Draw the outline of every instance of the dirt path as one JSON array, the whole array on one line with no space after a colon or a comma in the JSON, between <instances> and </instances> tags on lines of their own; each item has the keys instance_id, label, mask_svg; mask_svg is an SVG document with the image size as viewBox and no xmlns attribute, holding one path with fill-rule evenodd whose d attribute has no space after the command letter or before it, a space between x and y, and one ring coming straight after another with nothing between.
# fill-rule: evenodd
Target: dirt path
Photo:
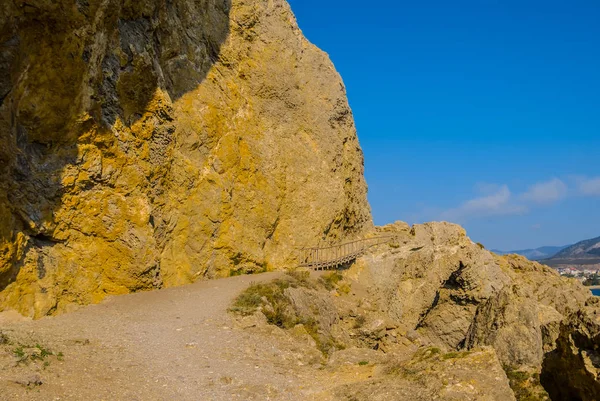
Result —
<instances>
[{"instance_id":1,"label":"dirt path","mask_svg":"<svg viewBox=\"0 0 600 401\"><path fill-rule=\"evenodd\" d=\"M55 352L63 352L64 358L51 360L49 366L38 368L43 384L29 389L18 383L20 375L31 374L23 368L13 367L0 370L0 400L286 400L316 399L308 384L314 381L314 367L302 367L298 359L293 357L294 349L284 340L262 338L237 326L227 310L233 298L252 282L264 282L283 275L275 272L251 276L242 276L218 280L200 282L182 287L110 298L101 304L89 306L72 313L43 319L2 325L2 331L23 341L39 341Z\"/></svg>"}]
</instances>

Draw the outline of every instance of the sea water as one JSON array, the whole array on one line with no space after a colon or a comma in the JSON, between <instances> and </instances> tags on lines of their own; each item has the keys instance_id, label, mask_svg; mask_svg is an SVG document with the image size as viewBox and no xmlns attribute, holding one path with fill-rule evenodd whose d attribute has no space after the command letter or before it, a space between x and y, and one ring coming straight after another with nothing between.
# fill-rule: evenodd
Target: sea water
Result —
<instances>
[{"instance_id":1,"label":"sea water","mask_svg":"<svg viewBox=\"0 0 600 401\"><path fill-rule=\"evenodd\" d=\"M596 296L600 296L600 289L591 289L592 294Z\"/></svg>"}]
</instances>

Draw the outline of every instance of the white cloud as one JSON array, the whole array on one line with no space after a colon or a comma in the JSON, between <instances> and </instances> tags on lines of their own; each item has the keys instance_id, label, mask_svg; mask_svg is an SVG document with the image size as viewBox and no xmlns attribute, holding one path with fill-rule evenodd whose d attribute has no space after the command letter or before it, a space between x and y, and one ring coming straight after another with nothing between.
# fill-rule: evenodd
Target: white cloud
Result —
<instances>
[{"instance_id":1,"label":"white cloud","mask_svg":"<svg viewBox=\"0 0 600 401\"><path fill-rule=\"evenodd\" d=\"M422 213L420 220L425 216L464 224L468 220L496 216L522 215L527 213L536 206L550 204L572 196L600 196L600 177L586 178L579 176L571 176L565 181L558 178L553 178L547 181L539 182L531 185L525 193L512 194L508 185L501 185L481 183L476 184L475 188L478 196L464 202L456 207L442 211L430 208ZM530 227L534 230L540 230L542 226L537 223Z\"/></svg>"},{"instance_id":2,"label":"white cloud","mask_svg":"<svg viewBox=\"0 0 600 401\"><path fill-rule=\"evenodd\" d=\"M568 189L566 184L559 179L555 178L552 180L535 184L530 187L528 191L521 196L523 200L541 204L555 202L562 199L567 196Z\"/></svg>"},{"instance_id":3,"label":"white cloud","mask_svg":"<svg viewBox=\"0 0 600 401\"><path fill-rule=\"evenodd\" d=\"M588 196L600 196L600 176L599 177L589 179L585 178L580 178L578 181L578 192L583 195Z\"/></svg>"},{"instance_id":4,"label":"white cloud","mask_svg":"<svg viewBox=\"0 0 600 401\"><path fill-rule=\"evenodd\" d=\"M512 215L522 214L527 212L527 208L521 205L516 204L512 202L512 195L507 185L502 185L493 192L487 194L467 201L462 204L458 207L443 212L441 216L443 220L458 221L463 221L471 218L480 217ZM492 189L488 185L487 190Z\"/></svg>"}]
</instances>

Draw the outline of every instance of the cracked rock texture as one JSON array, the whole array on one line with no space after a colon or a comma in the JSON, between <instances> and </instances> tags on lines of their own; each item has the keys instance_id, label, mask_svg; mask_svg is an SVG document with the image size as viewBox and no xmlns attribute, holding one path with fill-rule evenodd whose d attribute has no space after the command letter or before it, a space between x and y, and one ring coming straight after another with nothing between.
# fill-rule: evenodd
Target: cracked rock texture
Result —
<instances>
[{"instance_id":1,"label":"cracked rock texture","mask_svg":"<svg viewBox=\"0 0 600 401\"><path fill-rule=\"evenodd\" d=\"M361 382L341 386L335 390L335 394L339 400L382 401L394 400L399 401L427 401L431 400L450 401L514 401L515 397L510 387L504 372L493 350L488 348L470 352L447 354L440 353L437 348L422 348L407 361L394 367L385 369L382 374Z\"/></svg>"},{"instance_id":2,"label":"cracked rock texture","mask_svg":"<svg viewBox=\"0 0 600 401\"><path fill-rule=\"evenodd\" d=\"M287 3L282 0L174 0L169 2L109 0L11 0L0 4L0 309L12 308L33 318L66 311L74 304L96 303L108 295L185 284L200 278L283 268L295 263L297 247L358 236L372 227L363 174L363 158L342 82L327 56L304 38Z\"/></svg>"},{"instance_id":3,"label":"cracked rock texture","mask_svg":"<svg viewBox=\"0 0 600 401\"><path fill-rule=\"evenodd\" d=\"M587 307L573 314L561 324L556 349L548 354L544 360L541 379L552 399L556 401L567 401L572 400L591 401L600 399L600 302L595 298L589 301Z\"/></svg>"},{"instance_id":4,"label":"cracked rock texture","mask_svg":"<svg viewBox=\"0 0 600 401\"><path fill-rule=\"evenodd\" d=\"M566 389L571 387L565 381L584 383L588 381L598 384L596 372L597 360L593 345L597 344L596 327L591 324L574 326L572 315L586 308L586 304L595 300L587 289L575 280L564 278L550 268L516 255L498 256L471 241L461 227L447 223L429 223L410 227L403 222L378 229L380 233L393 236L392 241L362 258L347 274L370 288L369 292L389 317L404 324L422 343L438 347L446 351L467 351L491 346L501 364L512 375L512 383L526 394L545 394L539 380L543 364L545 377L560 376L566 368L573 374L562 377ZM591 367L588 374L581 377L584 365ZM569 330L582 334L578 336L569 335ZM595 386L581 384L580 386L591 389Z\"/></svg>"},{"instance_id":5,"label":"cracked rock texture","mask_svg":"<svg viewBox=\"0 0 600 401\"><path fill-rule=\"evenodd\" d=\"M578 282L561 277L550 268L516 255L498 256L472 242L461 227L447 223L428 223L411 227L402 222L380 229L394 236L393 242L363 259L355 272L370 284L373 292L391 317L417 331L432 344L453 350L470 349L480 346L493 346L502 364L513 366L540 366L545 353L554 349L560 323L570 313L583 307L591 294Z\"/></svg>"}]
</instances>

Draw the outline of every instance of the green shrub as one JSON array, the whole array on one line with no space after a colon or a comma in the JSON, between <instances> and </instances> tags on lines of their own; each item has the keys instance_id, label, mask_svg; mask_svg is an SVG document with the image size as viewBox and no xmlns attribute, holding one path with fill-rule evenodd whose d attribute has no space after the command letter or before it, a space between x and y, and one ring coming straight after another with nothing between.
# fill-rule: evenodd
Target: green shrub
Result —
<instances>
[{"instance_id":1,"label":"green shrub","mask_svg":"<svg viewBox=\"0 0 600 401\"><path fill-rule=\"evenodd\" d=\"M286 272L286 275L292 278L295 282L295 286L298 286L308 288L314 288L314 283L310 279L310 272L308 271L296 270Z\"/></svg>"},{"instance_id":2,"label":"green shrub","mask_svg":"<svg viewBox=\"0 0 600 401\"><path fill-rule=\"evenodd\" d=\"M252 315L260 308L269 323L288 330L299 324L303 325L307 332L315 341L318 349L326 356L332 349L342 349L344 345L337 343L332 337L321 335L319 323L314 317L297 316L284 292L288 288L306 288L313 289L317 288L316 282L310 279L310 273L306 271L294 271L288 273L282 278L266 283L253 283L235 299L228 311L245 316ZM321 285L333 285L341 280L342 276L337 272L326 276ZM319 311L313 311L316 315Z\"/></svg>"},{"instance_id":3,"label":"green shrub","mask_svg":"<svg viewBox=\"0 0 600 401\"><path fill-rule=\"evenodd\" d=\"M13 351L13 355L19 359L20 361L26 359L25 354L26 356L23 346L17 346Z\"/></svg>"},{"instance_id":4,"label":"green shrub","mask_svg":"<svg viewBox=\"0 0 600 401\"><path fill-rule=\"evenodd\" d=\"M540 381L540 377L537 372L531 373L517 369L519 368L508 366L503 366L504 370L509 380L509 384L515 395L516 401L550 401L549 397L541 385Z\"/></svg>"},{"instance_id":5,"label":"green shrub","mask_svg":"<svg viewBox=\"0 0 600 401\"><path fill-rule=\"evenodd\" d=\"M330 291L336 288L339 282L343 279L343 275L340 273L336 271L332 272L324 275L319 278L319 283L326 289Z\"/></svg>"},{"instance_id":6,"label":"green shrub","mask_svg":"<svg viewBox=\"0 0 600 401\"><path fill-rule=\"evenodd\" d=\"M26 363L29 361L45 361L43 366L47 366L49 362L45 360L50 356L54 356L55 354L48 349L38 344L31 346L20 344L12 350L13 355L17 358L17 363ZM61 352L56 355L57 359L62 360L63 354Z\"/></svg>"},{"instance_id":7,"label":"green shrub","mask_svg":"<svg viewBox=\"0 0 600 401\"><path fill-rule=\"evenodd\" d=\"M286 277L280 279L276 279L268 283L253 283L235 299L229 311L245 316L252 315L260 308L270 324L273 324L283 328L290 328L299 323L298 319L290 312L289 301L283 292L288 288L296 288L301 287L310 288L314 288L314 283L310 281L309 272L296 271L287 273Z\"/></svg>"}]
</instances>

